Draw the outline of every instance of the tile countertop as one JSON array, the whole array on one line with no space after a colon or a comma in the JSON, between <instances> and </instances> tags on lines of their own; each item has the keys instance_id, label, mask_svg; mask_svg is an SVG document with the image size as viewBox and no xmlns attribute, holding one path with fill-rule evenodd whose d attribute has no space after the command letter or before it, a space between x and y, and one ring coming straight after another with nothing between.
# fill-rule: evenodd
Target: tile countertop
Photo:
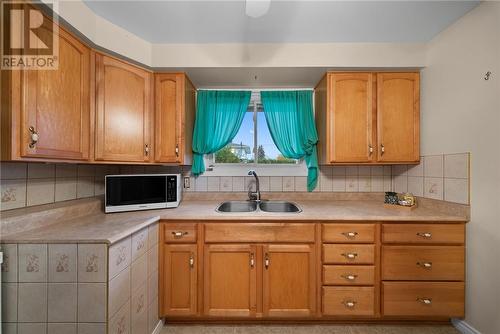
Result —
<instances>
[{"instance_id":1,"label":"tile countertop","mask_svg":"<svg viewBox=\"0 0 500 334\"><path fill-rule=\"evenodd\" d=\"M308 221L312 222L325 221L387 221L410 222L463 222L468 221L468 207L455 209L451 207L439 205L423 205L411 211L401 210L397 208L385 208L381 202L372 198L365 198L361 200L343 200L333 199L329 200L293 199L302 209L302 213L267 213L263 212L243 213L218 213L214 210L222 200L217 198L210 200L201 200L196 197L183 201L178 208L146 211L105 214L101 211L71 219L61 219L54 223L46 223L30 229L4 235L1 239L1 243L114 243L159 220L194 220L247 221L251 222L262 221Z\"/></svg>"}]
</instances>

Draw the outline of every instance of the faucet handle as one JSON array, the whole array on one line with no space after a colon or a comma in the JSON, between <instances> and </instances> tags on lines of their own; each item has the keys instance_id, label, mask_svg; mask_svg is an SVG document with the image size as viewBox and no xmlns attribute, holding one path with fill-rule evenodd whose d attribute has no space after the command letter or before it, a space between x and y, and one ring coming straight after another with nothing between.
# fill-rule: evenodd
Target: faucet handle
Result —
<instances>
[{"instance_id":1,"label":"faucet handle","mask_svg":"<svg viewBox=\"0 0 500 334\"><path fill-rule=\"evenodd\" d=\"M248 196L249 200L253 200L253 201L257 200L258 197L257 192L252 191L250 187L248 191Z\"/></svg>"}]
</instances>

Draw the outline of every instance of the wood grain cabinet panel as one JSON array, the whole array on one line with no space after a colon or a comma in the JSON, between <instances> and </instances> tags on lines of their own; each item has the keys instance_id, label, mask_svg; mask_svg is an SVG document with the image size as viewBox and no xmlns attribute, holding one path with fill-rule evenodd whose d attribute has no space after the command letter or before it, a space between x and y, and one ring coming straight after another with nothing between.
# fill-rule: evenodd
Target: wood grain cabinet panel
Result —
<instances>
[{"instance_id":1,"label":"wood grain cabinet panel","mask_svg":"<svg viewBox=\"0 0 500 334\"><path fill-rule=\"evenodd\" d=\"M263 308L264 316L273 317L278 317L301 316L306 317L314 314L316 307L316 283L315 285L316 271L314 249L313 245L265 245L263 251L264 251L263 288Z\"/></svg>"},{"instance_id":2,"label":"wood grain cabinet panel","mask_svg":"<svg viewBox=\"0 0 500 334\"><path fill-rule=\"evenodd\" d=\"M382 229L382 243L389 243L420 244L465 244L465 224L383 224Z\"/></svg>"},{"instance_id":3,"label":"wood grain cabinet panel","mask_svg":"<svg viewBox=\"0 0 500 334\"><path fill-rule=\"evenodd\" d=\"M375 313L375 289L372 287L323 287L323 315L342 316L373 316Z\"/></svg>"},{"instance_id":4,"label":"wood grain cabinet panel","mask_svg":"<svg viewBox=\"0 0 500 334\"><path fill-rule=\"evenodd\" d=\"M295 243L314 243L315 239L315 224L301 223L215 223L205 223L205 243L212 243L239 242L255 243L259 242L264 243L280 242Z\"/></svg>"},{"instance_id":5,"label":"wood grain cabinet panel","mask_svg":"<svg viewBox=\"0 0 500 334\"><path fill-rule=\"evenodd\" d=\"M375 139L373 130L374 122L373 95L373 73L332 73L329 77L329 116L328 132L330 137L328 144L330 156L330 162L334 163L371 162L374 158L374 143Z\"/></svg>"},{"instance_id":6,"label":"wood grain cabinet panel","mask_svg":"<svg viewBox=\"0 0 500 334\"><path fill-rule=\"evenodd\" d=\"M85 161L89 159L90 131L90 49L60 27L59 32L59 64L57 70L25 70L20 72L20 108L11 112L20 112L19 121L19 129L20 137L11 139L15 141L20 139L19 150L21 158L59 159L64 160L81 160ZM40 33L49 34L48 30L40 27ZM33 134L38 134L38 142L33 141ZM13 149L11 158L16 158L17 151ZM13 143L12 149L18 144ZM4 126L11 125L7 122ZM11 126L17 126L13 122Z\"/></svg>"},{"instance_id":7,"label":"wood grain cabinet panel","mask_svg":"<svg viewBox=\"0 0 500 334\"><path fill-rule=\"evenodd\" d=\"M465 274L465 250L463 246L382 246L382 280L427 280L460 281L464 280Z\"/></svg>"},{"instance_id":8,"label":"wood grain cabinet panel","mask_svg":"<svg viewBox=\"0 0 500 334\"><path fill-rule=\"evenodd\" d=\"M419 92L419 73L377 73L377 115L378 161L385 162L406 162L419 161L419 103L420 99Z\"/></svg>"},{"instance_id":9,"label":"wood grain cabinet panel","mask_svg":"<svg viewBox=\"0 0 500 334\"><path fill-rule=\"evenodd\" d=\"M414 163L419 161L419 73L415 72L380 73L372 72L328 72L315 88L316 124L319 138L318 147L318 157L320 164L349 164L356 163L365 164Z\"/></svg>"},{"instance_id":10,"label":"wood grain cabinet panel","mask_svg":"<svg viewBox=\"0 0 500 334\"><path fill-rule=\"evenodd\" d=\"M323 265L323 285L371 285L375 284L375 266L367 266L345 265Z\"/></svg>"},{"instance_id":11,"label":"wood grain cabinet panel","mask_svg":"<svg viewBox=\"0 0 500 334\"><path fill-rule=\"evenodd\" d=\"M167 243L193 243L197 241L197 223L170 223L168 224L164 224L163 232L164 232L163 240Z\"/></svg>"},{"instance_id":12,"label":"wood grain cabinet panel","mask_svg":"<svg viewBox=\"0 0 500 334\"><path fill-rule=\"evenodd\" d=\"M322 238L323 242L334 243L373 243L375 240L375 224L347 224L335 223L333 224L322 224Z\"/></svg>"},{"instance_id":13,"label":"wood grain cabinet panel","mask_svg":"<svg viewBox=\"0 0 500 334\"><path fill-rule=\"evenodd\" d=\"M198 264L197 257L197 244L186 244L184 245L176 244L170 245L162 245L163 249L163 279L161 283L163 288L161 316L184 316L195 315L197 311L197 268Z\"/></svg>"},{"instance_id":14,"label":"wood grain cabinet panel","mask_svg":"<svg viewBox=\"0 0 500 334\"><path fill-rule=\"evenodd\" d=\"M323 262L326 264L375 264L375 245L369 245L333 244L323 244Z\"/></svg>"},{"instance_id":15,"label":"wood grain cabinet panel","mask_svg":"<svg viewBox=\"0 0 500 334\"><path fill-rule=\"evenodd\" d=\"M383 282L382 289L382 304L384 316L411 316L444 317L449 318L454 317L463 318L465 313L464 309L465 287L464 282Z\"/></svg>"},{"instance_id":16,"label":"wood grain cabinet panel","mask_svg":"<svg viewBox=\"0 0 500 334\"><path fill-rule=\"evenodd\" d=\"M214 244L212 245L205 245L204 252L204 314L208 316L236 317L251 317L255 316L257 305L257 270L256 266L257 260L257 249L255 245L241 244Z\"/></svg>"},{"instance_id":17,"label":"wood grain cabinet panel","mask_svg":"<svg viewBox=\"0 0 500 334\"><path fill-rule=\"evenodd\" d=\"M157 73L155 76L155 162L191 164L192 158L192 150L191 146L195 109L195 88L184 73Z\"/></svg>"},{"instance_id":18,"label":"wood grain cabinet panel","mask_svg":"<svg viewBox=\"0 0 500 334\"><path fill-rule=\"evenodd\" d=\"M152 74L145 70L108 56L96 54L96 118L95 141L95 159L102 161L127 162L151 162L152 150L152 131L151 127L152 121Z\"/></svg>"}]
</instances>

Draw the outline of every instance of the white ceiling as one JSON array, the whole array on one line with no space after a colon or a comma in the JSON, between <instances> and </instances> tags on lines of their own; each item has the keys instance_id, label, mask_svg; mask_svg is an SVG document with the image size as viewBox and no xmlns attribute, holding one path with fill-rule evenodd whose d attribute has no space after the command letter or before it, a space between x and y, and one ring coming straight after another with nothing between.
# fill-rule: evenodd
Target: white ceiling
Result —
<instances>
[{"instance_id":1,"label":"white ceiling","mask_svg":"<svg viewBox=\"0 0 500 334\"><path fill-rule=\"evenodd\" d=\"M87 6L98 15L151 43L227 43L250 42L413 42L427 42L457 19L479 4L479 0L461 1L293 1L272 0L268 14L258 18L250 18L245 15L245 1L178 1L84 0Z\"/></svg>"}]
</instances>

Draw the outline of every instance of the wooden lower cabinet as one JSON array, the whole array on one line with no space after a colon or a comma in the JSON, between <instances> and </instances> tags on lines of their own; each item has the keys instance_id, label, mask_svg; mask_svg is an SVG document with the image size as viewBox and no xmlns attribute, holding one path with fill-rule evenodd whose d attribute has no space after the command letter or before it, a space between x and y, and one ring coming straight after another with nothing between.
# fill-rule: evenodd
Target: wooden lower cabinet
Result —
<instances>
[{"instance_id":1,"label":"wooden lower cabinet","mask_svg":"<svg viewBox=\"0 0 500 334\"><path fill-rule=\"evenodd\" d=\"M316 298L315 278L316 276L315 257L313 245L265 245L264 250L263 293L263 306L264 316L275 317L300 316L303 317L311 316L315 312Z\"/></svg>"},{"instance_id":2,"label":"wooden lower cabinet","mask_svg":"<svg viewBox=\"0 0 500 334\"><path fill-rule=\"evenodd\" d=\"M166 316L186 316L195 315L197 311L197 244L168 244L163 246L163 269L164 273L162 283L163 287L162 304L161 315Z\"/></svg>"},{"instance_id":3,"label":"wooden lower cabinet","mask_svg":"<svg viewBox=\"0 0 500 334\"><path fill-rule=\"evenodd\" d=\"M204 315L229 317L233 316L246 317L255 315L257 306L257 281L256 258L256 246L248 244L214 244L205 246L204 253Z\"/></svg>"},{"instance_id":4,"label":"wooden lower cabinet","mask_svg":"<svg viewBox=\"0 0 500 334\"><path fill-rule=\"evenodd\" d=\"M465 244L459 242L465 239L464 223L410 223L406 232L404 223L360 223L269 222L202 222L177 220L162 223L160 231L160 315L168 321L219 321L254 320L283 321L287 319L336 321L347 320L447 320L452 317L464 317L465 287L464 277L465 259Z\"/></svg>"}]
</instances>

